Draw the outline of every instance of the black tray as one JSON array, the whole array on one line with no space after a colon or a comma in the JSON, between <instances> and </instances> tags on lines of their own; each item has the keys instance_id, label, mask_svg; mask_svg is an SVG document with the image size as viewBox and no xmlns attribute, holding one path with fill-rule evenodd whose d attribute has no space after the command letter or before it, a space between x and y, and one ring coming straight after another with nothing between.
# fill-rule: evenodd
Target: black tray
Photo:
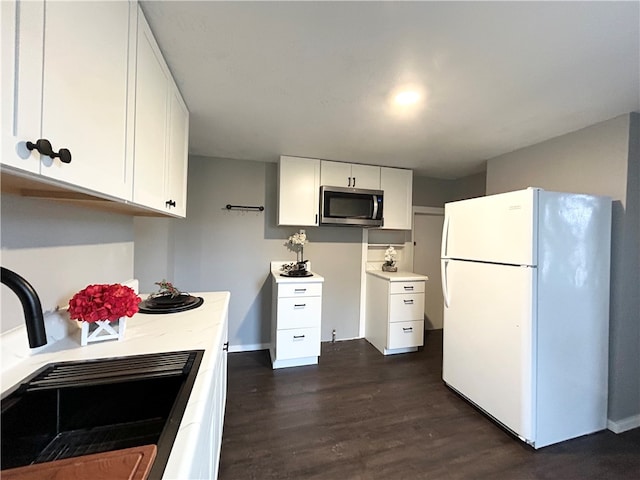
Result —
<instances>
[{"instance_id":1,"label":"black tray","mask_svg":"<svg viewBox=\"0 0 640 480\"><path fill-rule=\"evenodd\" d=\"M309 277L313 276L313 273L309 271L288 271L290 272L285 272L280 274L281 276L288 277Z\"/></svg>"},{"instance_id":2,"label":"black tray","mask_svg":"<svg viewBox=\"0 0 640 480\"><path fill-rule=\"evenodd\" d=\"M186 294L177 296L178 297L164 296L156 297L142 301L139 305L139 310L141 313L154 314L175 313L185 311L196 308L203 304L204 300L202 297L196 297Z\"/></svg>"}]
</instances>

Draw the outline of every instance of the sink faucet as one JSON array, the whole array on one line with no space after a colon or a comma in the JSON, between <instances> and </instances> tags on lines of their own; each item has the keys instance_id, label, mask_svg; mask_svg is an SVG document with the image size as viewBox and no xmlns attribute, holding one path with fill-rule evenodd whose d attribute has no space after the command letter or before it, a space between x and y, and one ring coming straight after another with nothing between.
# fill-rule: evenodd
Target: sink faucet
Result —
<instances>
[{"instance_id":1,"label":"sink faucet","mask_svg":"<svg viewBox=\"0 0 640 480\"><path fill-rule=\"evenodd\" d=\"M24 313L25 321L30 348L34 348L42 346L47 343L43 313L40 300L34 288L22 277L14 272L1 266L1 282L11 289L18 297L22 305Z\"/></svg>"}]
</instances>

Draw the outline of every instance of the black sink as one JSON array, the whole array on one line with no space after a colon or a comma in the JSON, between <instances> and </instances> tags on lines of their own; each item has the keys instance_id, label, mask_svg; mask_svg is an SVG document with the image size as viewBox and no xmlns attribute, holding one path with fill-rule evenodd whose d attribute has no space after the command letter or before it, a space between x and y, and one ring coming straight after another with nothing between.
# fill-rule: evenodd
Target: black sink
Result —
<instances>
[{"instance_id":1,"label":"black sink","mask_svg":"<svg viewBox=\"0 0 640 480\"><path fill-rule=\"evenodd\" d=\"M152 444L157 445L157 455L148 478L161 478L165 467L203 355L203 350L194 350L96 360L56 363L47 365L4 394L1 400L1 466L5 469L90 454Z\"/></svg>"}]
</instances>

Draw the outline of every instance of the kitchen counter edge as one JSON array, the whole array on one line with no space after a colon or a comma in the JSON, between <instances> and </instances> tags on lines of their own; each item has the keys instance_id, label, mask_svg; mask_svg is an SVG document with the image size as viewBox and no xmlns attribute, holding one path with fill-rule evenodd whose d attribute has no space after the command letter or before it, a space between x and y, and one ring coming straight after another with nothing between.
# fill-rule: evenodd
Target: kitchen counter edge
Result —
<instances>
[{"instance_id":1,"label":"kitchen counter edge","mask_svg":"<svg viewBox=\"0 0 640 480\"><path fill-rule=\"evenodd\" d=\"M427 281L428 277L424 275L411 272L403 271L391 272L387 272L380 270L367 270L366 273L392 282L420 281Z\"/></svg>"}]
</instances>

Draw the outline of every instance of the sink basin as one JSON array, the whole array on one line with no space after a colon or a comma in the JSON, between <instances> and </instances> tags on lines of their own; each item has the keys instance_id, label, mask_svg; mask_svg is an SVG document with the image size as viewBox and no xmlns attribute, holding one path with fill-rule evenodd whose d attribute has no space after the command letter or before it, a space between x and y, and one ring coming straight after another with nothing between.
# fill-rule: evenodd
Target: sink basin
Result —
<instances>
[{"instance_id":1,"label":"sink basin","mask_svg":"<svg viewBox=\"0 0 640 480\"><path fill-rule=\"evenodd\" d=\"M0 425L2 442L1 465L5 469L84 455L152 444L157 445L158 452L148 478L161 478L165 467L203 355L203 350L194 350L96 360L48 364L2 396Z\"/></svg>"}]
</instances>

